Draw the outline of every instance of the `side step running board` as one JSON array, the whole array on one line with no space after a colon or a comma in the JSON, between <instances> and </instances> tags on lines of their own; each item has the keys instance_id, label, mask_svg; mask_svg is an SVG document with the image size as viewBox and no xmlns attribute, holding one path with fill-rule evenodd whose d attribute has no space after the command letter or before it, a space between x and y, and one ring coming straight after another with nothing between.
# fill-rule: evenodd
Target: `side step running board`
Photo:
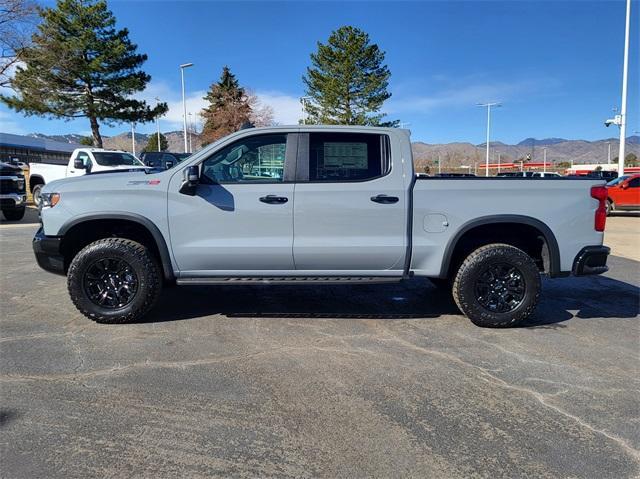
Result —
<instances>
[{"instance_id":1,"label":"side step running board","mask_svg":"<svg viewBox=\"0 0 640 479\"><path fill-rule=\"evenodd\" d=\"M374 283L395 283L399 282L404 278L397 276L350 277L346 276L309 276L255 277L194 277L180 278L175 281L179 285L202 285L243 284L318 284L347 283L353 284Z\"/></svg>"}]
</instances>

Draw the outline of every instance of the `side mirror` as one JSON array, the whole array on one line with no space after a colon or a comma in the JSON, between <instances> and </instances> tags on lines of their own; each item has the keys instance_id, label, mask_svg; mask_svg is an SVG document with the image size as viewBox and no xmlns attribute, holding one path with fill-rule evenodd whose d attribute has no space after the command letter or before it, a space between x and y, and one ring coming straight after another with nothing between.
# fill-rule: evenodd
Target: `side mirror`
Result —
<instances>
[{"instance_id":1,"label":"side mirror","mask_svg":"<svg viewBox=\"0 0 640 479\"><path fill-rule=\"evenodd\" d=\"M85 166L83 160L79 158L75 158L74 163L74 168L77 169L85 169Z\"/></svg>"},{"instance_id":2,"label":"side mirror","mask_svg":"<svg viewBox=\"0 0 640 479\"><path fill-rule=\"evenodd\" d=\"M192 196L195 196L197 188L199 181L199 166L190 166L183 171L184 177L182 185L180 189L180 193Z\"/></svg>"},{"instance_id":3,"label":"side mirror","mask_svg":"<svg viewBox=\"0 0 640 479\"><path fill-rule=\"evenodd\" d=\"M629 183L623 183L620 185L622 189L627 189L629 187Z\"/></svg>"}]
</instances>

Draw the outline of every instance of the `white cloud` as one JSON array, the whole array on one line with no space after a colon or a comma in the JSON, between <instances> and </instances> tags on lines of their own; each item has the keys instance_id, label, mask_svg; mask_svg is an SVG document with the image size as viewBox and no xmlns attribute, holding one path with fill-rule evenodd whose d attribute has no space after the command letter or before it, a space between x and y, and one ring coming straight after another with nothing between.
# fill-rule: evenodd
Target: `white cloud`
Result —
<instances>
[{"instance_id":1,"label":"white cloud","mask_svg":"<svg viewBox=\"0 0 640 479\"><path fill-rule=\"evenodd\" d=\"M145 101L154 106L157 98L168 104L169 110L160 120L162 130L177 129L182 129L183 121L183 108L181 92L173 89L163 82L151 82L143 92L135 97ZM275 91L255 91L254 93L258 98L261 104L270 106L274 113L274 121L279 124L297 124L302 115L301 107L298 97ZM190 112L195 120L200 121L199 114L208 103L204 100L205 91L199 90L190 92L186 96L186 102L187 116Z\"/></svg>"},{"instance_id":2,"label":"white cloud","mask_svg":"<svg viewBox=\"0 0 640 479\"><path fill-rule=\"evenodd\" d=\"M274 112L274 121L279 124L286 125L296 125L302 117L302 111L299 98L289 95L283 93L270 91L260 92L259 91L255 93L261 103L270 106Z\"/></svg>"},{"instance_id":3,"label":"white cloud","mask_svg":"<svg viewBox=\"0 0 640 479\"><path fill-rule=\"evenodd\" d=\"M516 100L520 97L528 96L537 92L554 88L558 86L557 82L551 79L530 79L511 82L501 82L465 83L460 81L431 95L420 95L402 94L394 95L385 106L385 111L391 114L396 114L404 112L420 112L427 113L441 108L470 107L479 102Z\"/></svg>"}]
</instances>

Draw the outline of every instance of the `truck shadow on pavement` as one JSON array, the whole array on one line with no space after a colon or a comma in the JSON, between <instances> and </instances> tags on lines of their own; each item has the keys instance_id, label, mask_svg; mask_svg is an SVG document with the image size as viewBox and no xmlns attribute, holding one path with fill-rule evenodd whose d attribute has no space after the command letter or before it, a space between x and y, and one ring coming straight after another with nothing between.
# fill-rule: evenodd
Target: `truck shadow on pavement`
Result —
<instances>
[{"instance_id":1,"label":"truck shadow on pavement","mask_svg":"<svg viewBox=\"0 0 640 479\"><path fill-rule=\"evenodd\" d=\"M416 279L405 283L349 286L315 285L272 286L262 285L247 286L191 287L170 288L165 290L157 307L145 318L144 322L160 322L189 319L219 314L229 317L256 318L296 318L377 319L386 320L409 319L431 319L449 315L461 315L449 293L435 287L427 279ZM544 281L542 298L536 311L523 327L542 328L564 327L560 323L576 317L581 319L598 318L636 318L640 312L640 289L633 285L606 277L583 277Z\"/></svg>"}]
</instances>

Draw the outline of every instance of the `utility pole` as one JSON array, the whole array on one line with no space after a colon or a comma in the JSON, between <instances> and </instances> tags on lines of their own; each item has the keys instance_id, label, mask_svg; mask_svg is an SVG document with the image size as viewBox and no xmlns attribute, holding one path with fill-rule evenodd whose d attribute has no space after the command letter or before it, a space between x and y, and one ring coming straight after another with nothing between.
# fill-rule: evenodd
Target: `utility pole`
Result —
<instances>
[{"instance_id":1,"label":"utility pole","mask_svg":"<svg viewBox=\"0 0 640 479\"><path fill-rule=\"evenodd\" d=\"M441 156L439 152L438 155L438 173L441 174Z\"/></svg>"},{"instance_id":2,"label":"utility pole","mask_svg":"<svg viewBox=\"0 0 640 479\"><path fill-rule=\"evenodd\" d=\"M501 154L498 154L498 173L500 173L501 169Z\"/></svg>"},{"instance_id":3,"label":"utility pole","mask_svg":"<svg viewBox=\"0 0 640 479\"><path fill-rule=\"evenodd\" d=\"M186 153L188 152L187 133L187 117L185 92L184 69L193 66L193 63L185 63L180 65L181 75L182 94L183 110L183 125L184 147L184 152Z\"/></svg>"},{"instance_id":4,"label":"utility pole","mask_svg":"<svg viewBox=\"0 0 640 479\"><path fill-rule=\"evenodd\" d=\"M547 154L547 147L543 147L543 172L546 173Z\"/></svg>"},{"instance_id":5,"label":"utility pole","mask_svg":"<svg viewBox=\"0 0 640 479\"><path fill-rule=\"evenodd\" d=\"M630 32L631 0L627 0L626 5L625 39L624 51L623 68L622 94L621 105L621 110L620 114L621 118L620 129L620 140L618 160L618 177L624 176L625 147L626 123L627 91L628 77L629 36Z\"/></svg>"},{"instance_id":6,"label":"utility pole","mask_svg":"<svg viewBox=\"0 0 640 479\"><path fill-rule=\"evenodd\" d=\"M490 127L491 107L495 106L496 108L501 106L501 103L497 102L489 102L485 103L478 103L477 106L482 107L487 107L487 120L486 143L486 148L485 171L485 176L489 176L489 166L490 144Z\"/></svg>"}]
</instances>

